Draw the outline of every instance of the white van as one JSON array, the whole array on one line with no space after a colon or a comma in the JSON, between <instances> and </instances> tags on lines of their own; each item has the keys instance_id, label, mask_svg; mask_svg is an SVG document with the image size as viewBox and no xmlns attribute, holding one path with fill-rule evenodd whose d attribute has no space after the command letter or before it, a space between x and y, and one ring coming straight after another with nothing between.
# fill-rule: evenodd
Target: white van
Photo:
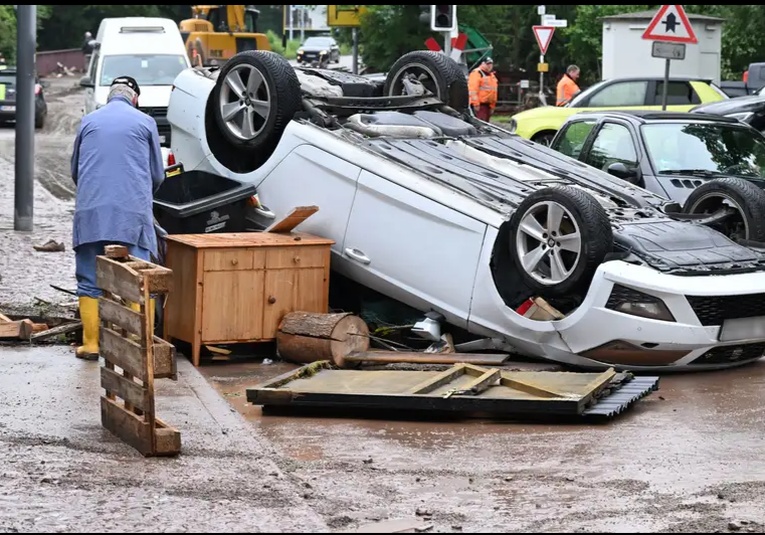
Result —
<instances>
[{"instance_id":1,"label":"white van","mask_svg":"<svg viewBox=\"0 0 765 535\"><path fill-rule=\"evenodd\" d=\"M145 17L126 17L122 18L106 18L101 21L96 38L97 43L88 67L88 74L80 80L80 85L86 88L85 109L86 114L105 104L112 79L121 76L132 76L140 86L139 109L152 116L157 121L161 146L169 148L171 131L167 118L167 109L174 80L180 72L191 66L178 25L172 19Z\"/></svg>"}]
</instances>

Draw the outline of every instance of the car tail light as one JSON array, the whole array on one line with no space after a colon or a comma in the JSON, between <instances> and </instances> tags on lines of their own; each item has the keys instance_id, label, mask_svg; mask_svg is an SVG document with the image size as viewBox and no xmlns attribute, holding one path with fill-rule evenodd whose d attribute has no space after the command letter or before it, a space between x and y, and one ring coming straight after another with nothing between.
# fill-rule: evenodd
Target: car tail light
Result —
<instances>
[{"instance_id":1,"label":"car tail light","mask_svg":"<svg viewBox=\"0 0 765 535\"><path fill-rule=\"evenodd\" d=\"M176 165L176 160L173 153L171 152L169 152L168 157L167 164L168 168L170 166Z\"/></svg>"},{"instance_id":2,"label":"car tail light","mask_svg":"<svg viewBox=\"0 0 765 535\"><path fill-rule=\"evenodd\" d=\"M40 95L42 91L42 87L41 84L35 84L35 95Z\"/></svg>"}]
</instances>

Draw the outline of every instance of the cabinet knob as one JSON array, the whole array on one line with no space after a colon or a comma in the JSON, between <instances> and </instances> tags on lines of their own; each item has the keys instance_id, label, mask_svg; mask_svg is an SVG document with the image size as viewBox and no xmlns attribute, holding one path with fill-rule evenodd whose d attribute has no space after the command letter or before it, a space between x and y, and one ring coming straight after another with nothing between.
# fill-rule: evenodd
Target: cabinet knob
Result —
<instances>
[{"instance_id":1,"label":"cabinet knob","mask_svg":"<svg viewBox=\"0 0 765 535\"><path fill-rule=\"evenodd\" d=\"M272 295L268 297L268 303L270 304L274 304L276 302L276 298Z\"/></svg>"},{"instance_id":2,"label":"cabinet knob","mask_svg":"<svg viewBox=\"0 0 765 535\"><path fill-rule=\"evenodd\" d=\"M238 263L238 259L234 258L236 259L232 259L231 262L232 265L237 265Z\"/></svg>"},{"instance_id":3,"label":"cabinet knob","mask_svg":"<svg viewBox=\"0 0 765 535\"><path fill-rule=\"evenodd\" d=\"M300 258L299 256L295 256L293 259L293 261L295 264L299 264L300 262Z\"/></svg>"}]
</instances>

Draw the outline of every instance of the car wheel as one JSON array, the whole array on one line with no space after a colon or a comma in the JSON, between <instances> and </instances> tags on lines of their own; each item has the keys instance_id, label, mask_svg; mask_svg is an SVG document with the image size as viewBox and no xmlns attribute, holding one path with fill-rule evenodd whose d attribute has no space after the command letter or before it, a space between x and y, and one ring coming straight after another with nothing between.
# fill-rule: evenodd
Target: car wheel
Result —
<instances>
[{"instance_id":1,"label":"car wheel","mask_svg":"<svg viewBox=\"0 0 765 535\"><path fill-rule=\"evenodd\" d=\"M536 135L532 138L532 141L549 147L552 143L555 136L555 132L543 132Z\"/></svg>"},{"instance_id":2,"label":"car wheel","mask_svg":"<svg viewBox=\"0 0 765 535\"><path fill-rule=\"evenodd\" d=\"M725 177L708 181L694 189L688 197L683 208L684 212L690 214L706 214L711 215L727 208L731 214L723 220L709 224L735 241L749 240L759 242L765 242L765 192L760 188L745 179L734 177Z\"/></svg>"},{"instance_id":3,"label":"car wheel","mask_svg":"<svg viewBox=\"0 0 765 535\"><path fill-rule=\"evenodd\" d=\"M302 102L300 84L294 69L284 57L271 51L256 50L240 52L234 56L221 68L212 95L215 120L220 130L232 146L271 151L294 114L302 109Z\"/></svg>"},{"instance_id":4,"label":"car wheel","mask_svg":"<svg viewBox=\"0 0 765 535\"><path fill-rule=\"evenodd\" d=\"M541 297L556 297L569 295L589 286L593 274L613 247L613 233L608 214L598 201L590 194L571 186L556 186L538 190L529 195L518 207L509 221L510 258L526 285Z\"/></svg>"},{"instance_id":5,"label":"car wheel","mask_svg":"<svg viewBox=\"0 0 765 535\"><path fill-rule=\"evenodd\" d=\"M430 51L414 51L403 55L393 64L386 78L383 90L385 95L407 95L407 81L412 80L420 82L425 89L456 110L463 111L467 109L469 101L467 79L459 66L455 61L441 53Z\"/></svg>"}]
</instances>

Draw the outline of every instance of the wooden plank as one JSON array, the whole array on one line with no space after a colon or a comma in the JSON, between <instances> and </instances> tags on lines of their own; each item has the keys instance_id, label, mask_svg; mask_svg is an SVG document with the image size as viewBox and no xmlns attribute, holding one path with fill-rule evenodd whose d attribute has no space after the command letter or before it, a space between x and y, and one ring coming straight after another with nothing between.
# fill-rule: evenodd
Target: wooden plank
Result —
<instances>
[{"instance_id":1,"label":"wooden plank","mask_svg":"<svg viewBox=\"0 0 765 535\"><path fill-rule=\"evenodd\" d=\"M150 405L150 392L141 385L132 380L104 367L101 367L101 387L110 393L115 395L134 407L145 411Z\"/></svg>"},{"instance_id":2,"label":"wooden plank","mask_svg":"<svg viewBox=\"0 0 765 535\"><path fill-rule=\"evenodd\" d=\"M144 362L146 359L144 352L140 344L121 336L116 332L103 326L100 330L100 354L107 361L121 368L126 372L136 377L143 382L146 383L146 375Z\"/></svg>"},{"instance_id":3,"label":"wooden plank","mask_svg":"<svg viewBox=\"0 0 765 535\"><path fill-rule=\"evenodd\" d=\"M34 324L30 319L17 320L19 321L4 322L0 323L0 339L14 339L29 340L33 332Z\"/></svg>"},{"instance_id":4,"label":"wooden plank","mask_svg":"<svg viewBox=\"0 0 765 535\"><path fill-rule=\"evenodd\" d=\"M489 369L471 381L466 385L462 386L455 394L460 395L477 395L487 390L491 386L498 384L501 378L501 371L498 369Z\"/></svg>"},{"instance_id":5,"label":"wooden plank","mask_svg":"<svg viewBox=\"0 0 765 535\"><path fill-rule=\"evenodd\" d=\"M0 314L0 322L11 322L12 320L7 316L1 313Z\"/></svg>"},{"instance_id":6,"label":"wooden plank","mask_svg":"<svg viewBox=\"0 0 765 535\"><path fill-rule=\"evenodd\" d=\"M143 296L141 308L141 312L143 325L142 332L141 344L143 352L143 366L142 371L145 378L143 381L145 387L150 394L145 411L145 418L151 430L151 450L154 454L157 450L157 440L155 420L154 387L154 341L153 326L150 322L150 313L151 297L149 285L145 284L143 287Z\"/></svg>"},{"instance_id":7,"label":"wooden plank","mask_svg":"<svg viewBox=\"0 0 765 535\"><path fill-rule=\"evenodd\" d=\"M561 392L540 384L536 384L529 381L520 381L517 377L513 377L512 372L502 372L502 376L500 384L526 393L545 398L579 399L581 397L577 394L566 392Z\"/></svg>"},{"instance_id":8,"label":"wooden plank","mask_svg":"<svg viewBox=\"0 0 765 535\"><path fill-rule=\"evenodd\" d=\"M181 449L181 435L179 431L169 426L163 421L158 418L155 420L156 426L155 430L156 442L156 448L153 455L162 456L171 456L179 454Z\"/></svg>"},{"instance_id":9,"label":"wooden plank","mask_svg":"<svg viewBox=\"0 0 765 535\"><path fill-rule=\"evenodd\" d=\"M118 296L126 300L142 304L143 294L141 290L143 279L138 273L124 264L101 255L96 257L96 278L98 287L102 289Z\"/></svg>"},{"instance_id":10,"label":"wooden plank","mask_svg":"<svg viewBox=\"0 0 765 535\"><path fill-rule=\"evenodd\" d=\"M442 372L413 387L407 394L422 395L430 392L447 384L465 373L466 366L463 364L458 364Z\"/></svg>"},{"instance_id":11,"label":"wooden plank","mask_svg":"<svg viewBox=\"0 0 765 535\"><path fill-rule=\"evenodd\" d=\"M152 441L153 431L147 422L135 414L126 410L117 403L109 399L105 396L101 396L101 416L102 426L129 445L136 449L144 456L148 456L153 453L152 446Z\"/></svg>"},{"instance_id":12,"label":"wooden plank","mask_svg":"<svg viewBox=\"0 0 765 535\"><path fill-rule=\"evenodd\" d=\"M150 293L167 293L173 290L173 271L166 267L139 259L135 257L131 256L127 265L132 269L144 277L144 285L148 285Z\"/></svg>"},{"instance_id":13,"label":"wooden plank","mask_svg":"<svg viewBox=\"0 0 765 535\"><path fill-rule=\"evenodd\" d=\"M81 321L75 321L63 324L53 328L37 333L33 333L30 337L30 341L34 342L46 340L54 337L76 331L82 329L82 325Z\"/></svg>"},{"instance_id":14,"label":"wooden plank","mask_svg":"<svg viewBox=\"0 0 765 535\"><path fill-rule=\"evenodd\" d=\"M333 245L335 240L315 236L307 233L293 232L289 234L266 232L244 232L238 233L178 234L166 236L168 243L174 242L184 244L199 249L234 248L286 246L313 245Z\"/></svg>"},{"instance_id":15,"label":"wooden plank","mask_svg":"<svg viewBox=\"0 0 765 535\"><path fill-rule=\"evenodd\" d=\"M169 378L173 380L177 380L177 372L176 349L172 344L154 335L154 346L153 350L154 360L154 378Z\"/></svg>"},{"instance_id":16,"label":"wooden plank","mask_svg":"<svg viewBox=\"0 0 765 535\"><path fill-rule=\"evenodd\" d=\"M371 364L378 363L412 363L435 364L452 364L467 363L479 365L503 365L509 358L509 354L451 353L435 353L371 350L372 351L353 353L345 357L345 361Z\"/></svg>"},{"instance_id":17,"label":"wooden plank","mask_svg":"<svg viewBox=\"0 0 765 535\"><path fill-rule=\"evenodd\" d=\"M265 229L264 232L269 233L288 233L308 218L319 210L318 206L313 205L311 206L303 206L295 208L282 219L274 222Z\"/></svg>"},{"instance_id":18,"label":"wooden plank","mask_svg":"<svg viewBox=\"0 0 765 535\"><path fill-rule=\"evenodd\" d=\"M104 255L111 259L126 259L130 256L128 247L123 245L107 245L104 249Z\"/></svg>"},{"instance_id":19,"label":"wooden plank","mask_svg":"<svg viewBox=\"0 0 765 535\"><path fill-rule=\"evenodd\" d=\"M141 330L143 327L142 318L139 313L108 298L99 297L99 312L101 321L113 324L139 337L143 334Z\"/></svg>"}]
</instances>

